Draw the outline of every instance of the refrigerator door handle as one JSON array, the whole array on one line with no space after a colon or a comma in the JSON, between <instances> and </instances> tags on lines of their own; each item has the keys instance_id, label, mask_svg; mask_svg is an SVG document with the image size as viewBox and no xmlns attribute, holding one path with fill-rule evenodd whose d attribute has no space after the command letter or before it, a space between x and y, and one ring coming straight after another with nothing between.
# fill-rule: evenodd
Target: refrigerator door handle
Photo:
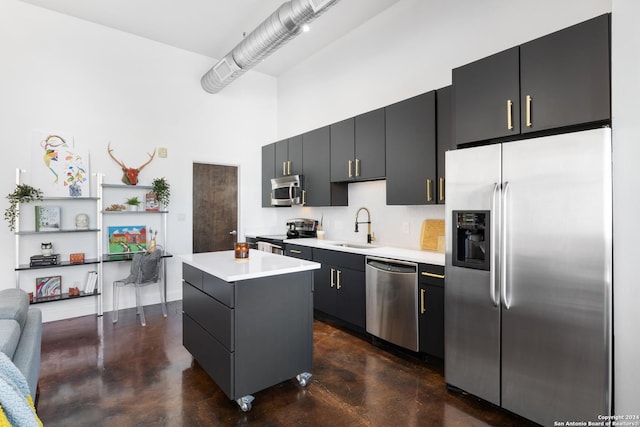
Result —
<instances>
[{"instance_id":1,"label":"refrigerator door handle","mask_svg":"<svg viewBox=\"0 0 640 427\"><path fill-rule=\"evenodd\" d=\"M497 241L496 237L497 235L496 226L495 228L497 210L496 209L497 195L500 186L498 183L494 183L494 188L492 194L490 228L491 230L490 243L490 294L492 302L495 307L499 307L499 291L496 286L498 281L497 282L496 259L496 251L495 249Z\"/></svg>"},{"instance_id":2,"label":"refrigerator door handle","mask_svg":"<svg viewBox=\"0 0 640 427\"><path fill-rule=\"evenodd\" d=\"M507 234L508 230L507 222L508 218L508 197L509 183L508 181L504 183L504 188L502 194L502 209L501 222L502 228L501 232L502 246L500 251L501 257L501 278L500 276L501 300L503 305L508 311L509 307L507 293L507 274L508 262L507 257L508 251L507 244L508 238Z\"/></svg>"}]
</instances>

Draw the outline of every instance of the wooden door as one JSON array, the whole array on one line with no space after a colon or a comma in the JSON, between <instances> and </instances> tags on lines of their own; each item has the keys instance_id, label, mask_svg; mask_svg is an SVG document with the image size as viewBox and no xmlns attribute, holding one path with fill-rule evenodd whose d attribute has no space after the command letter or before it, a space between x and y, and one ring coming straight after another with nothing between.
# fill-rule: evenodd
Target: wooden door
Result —
<instances>
[{"instance_id":1,"label":"wooden door","mask_svg":"<svg viewBox=\"0 0 640 427\"><path fill-rule=\"evenodd\" d=\"M238 189L238 171L236 166L231 166L194 163L193 168L193 253L209 252L233 249L236 238L237 229Z\"/></svg>"}]
</instances>

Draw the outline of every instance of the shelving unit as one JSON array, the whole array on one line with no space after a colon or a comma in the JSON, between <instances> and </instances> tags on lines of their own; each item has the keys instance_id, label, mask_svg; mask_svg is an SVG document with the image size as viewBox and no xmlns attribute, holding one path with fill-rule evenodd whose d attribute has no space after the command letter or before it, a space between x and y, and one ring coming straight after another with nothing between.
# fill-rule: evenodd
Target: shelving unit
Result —
<instances>
[{"instance_id":1,"label":"shelving unit","mask_svg":"<svg viewBox=\"0 0 640 427\"><path fill-rule=\"evenodd\" d=\"M44 197L39 203L46 205L53 203L59 203L65 206L71 206L70 212L83 213L82 204L91 204L96 215L95 221L98 225L87 229L62 228L58 231L35 231L35 224L33 229L22 229L21 219L25 214L24 210L25 206L18 205L18 214L15 225L15 263L16 287L22 289L21 274L32 270L48 270L61 268L97 265L101 275L100 266L101 229L99 225L100 197L96 196L88 197ZM32 266L28 263L24 263L22 259L22 244L32 243L34 236L45 236L49 238L56 236L69 241L75 236L87 235L92 236L94 243L93 249L83 246L84 253L92 254L81 263L72 263L68 260L61 260L58 264L42 266ZM91 293L81 291L80 295L70 296L67 291L57 295L41 297L34 296L32 304L75 299L87 297L97 297L96 306L96 313L102 316L102 288L99 280L97 290ZM27 171L20 169L16 169L16 185L21 184L21 175ZM96 189L99 188L101 178L100 174L95 174L96 181ZM74 281L83 286L82 282ZM34 202L28 205L35 206Z\"/></svg>"}]
</instances>

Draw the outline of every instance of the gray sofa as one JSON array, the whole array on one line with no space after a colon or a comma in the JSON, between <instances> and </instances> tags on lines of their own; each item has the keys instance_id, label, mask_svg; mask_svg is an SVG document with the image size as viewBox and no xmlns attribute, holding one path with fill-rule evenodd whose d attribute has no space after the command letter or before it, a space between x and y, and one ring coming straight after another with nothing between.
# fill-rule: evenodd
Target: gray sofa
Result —
<instances>
[{"instance_id":1,"label":"gray sofa","mask_svg":"<svg viewBox=\"0 0 640 427\"><path fill-rule=\"evenodd\" d=\"M0 350L12 359L17 368L22 372L26 379L30 389L32 397L35 401L40 368L40 359L42 328L42 318L41 311L37 308L29 306L29 295L21 289L5 289L0 291Z\"/></svg>"}]
</instances>

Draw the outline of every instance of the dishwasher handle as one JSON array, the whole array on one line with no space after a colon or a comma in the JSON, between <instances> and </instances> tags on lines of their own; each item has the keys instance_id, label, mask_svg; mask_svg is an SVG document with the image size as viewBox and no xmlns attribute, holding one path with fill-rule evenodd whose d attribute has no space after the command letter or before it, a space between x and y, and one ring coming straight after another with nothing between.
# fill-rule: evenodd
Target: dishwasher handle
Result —
<instances>
[{"instance_id":1,"label":"dishwasher handle","mask_svg":"<svg viewBox=\"0 0 640 427\"><path fill-rule=\"evenodd\" d=\"M395 273L416 274L417 272L417 264L408 262L378 258L367 257L366 262L368 267L387 272Z\"/></svg>"}]
</instances>

